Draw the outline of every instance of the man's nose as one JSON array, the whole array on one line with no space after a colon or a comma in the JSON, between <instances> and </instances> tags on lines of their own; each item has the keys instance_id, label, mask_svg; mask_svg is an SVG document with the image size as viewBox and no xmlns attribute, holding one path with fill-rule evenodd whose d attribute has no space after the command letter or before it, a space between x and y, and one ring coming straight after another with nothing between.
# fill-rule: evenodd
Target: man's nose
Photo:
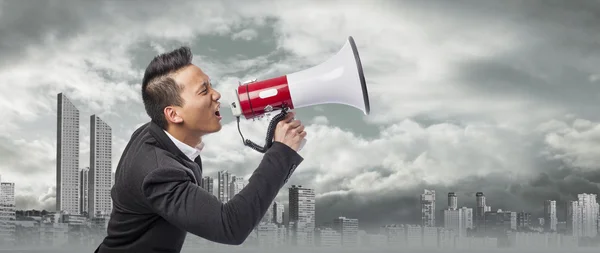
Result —
<instances>
[{"instance_id":1,"label":"man's nose","mask_svg":"<svg viewBox=\"0 0 600 253\"><path fill-rule=\"evenodd\" d=\"M216 90L214 90L213 96L214 100L218 101L221 97L221 94Z\"/></svg>"}]
</instances>

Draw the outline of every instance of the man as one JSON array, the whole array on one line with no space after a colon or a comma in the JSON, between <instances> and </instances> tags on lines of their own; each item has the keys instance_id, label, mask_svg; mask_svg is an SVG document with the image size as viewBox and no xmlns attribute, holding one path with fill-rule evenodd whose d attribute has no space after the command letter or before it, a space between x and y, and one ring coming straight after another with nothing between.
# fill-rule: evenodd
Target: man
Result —
<instances>
[{"instance_id":1,"label":"man","mask_svg":"<svg viewBox=\"0 0 600 253\"><path fill-rule=\"evenodd\" d=\"M146 69L142 84L142 96L146 111L152 120L138 129L132 135L117 167L114 185L112 189L113 209L108 225L106 237L95 251L101 253L124 252L180 252L187 232L218 243L236 245L242 244L264 215L279 191L303 159L296 151L306 134L300 121L293 119L293 112L277 125L272 146L265 154L245 188L225 204L198 185L202 177L202 166L198 146L202 146L202 136L221 130L219 106L220 95L212 86L207 75L198 67L192 64L192 55L188 47L182 47L173 51L155 57Z\"/></svg>"}]
</instances>

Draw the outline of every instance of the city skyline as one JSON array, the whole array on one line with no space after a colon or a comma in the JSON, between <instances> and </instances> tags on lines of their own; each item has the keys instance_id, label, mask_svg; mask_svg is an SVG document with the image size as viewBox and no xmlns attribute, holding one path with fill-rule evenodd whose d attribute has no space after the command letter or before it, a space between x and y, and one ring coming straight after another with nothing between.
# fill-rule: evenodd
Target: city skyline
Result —
<instances>
[{"instance_id":1,"label":"city skyline","mask_svg":"<svg viewBox=\"0 0 600 253\"><path fill-rule=\"evenodd\" d=\"M578 193L600 192L600 167L598 95L600 91L600 52L596 50L598 16L590 12L598 8L585 1L569 2L553 5L527 1L518 3L445 1L346 1L342 4L328 1L281 1L274 4L263 0L239 3L183 1L171 9L156 3L89 2L73 5L63 3L27 5L21 1L5 1L0 4L1 43L0 48L0 97L5 109L0 112L0 173L4 180L15 183L15 202L19 209L56 209L57 175L57 162L57 93L64 92L79 111L79 164L68 167L72 170L89 166L92 148L90 116L97 115L111 127L113 144L111 161L113 170L133 130L148 120L141 101L140 85L145 67L154 56L185 44L191 47L195 63L209 75L216 89L222 93L223 128L220 132L206 137L202 155L204 174L215 177L220 170L245 178L255 169L261 158L260 154L244 146L228 107L232 90L243 80L268 78L301 70L321 63L335 54L349 36L353 36L360 54L371 102L371 115L365 116L360 111L341 105L321 105L298 109L296 116L306 124L308 142L300 153L305 159L281 191L276 201L287 202L289 185L302 185L315 189L317 223L339 215L359 219L361 226L420 221L420 196L424 189L436 190L435 210L447 205L442 195L455 191L459 206L476 207L476 192L485 192L486 202L494 210L527 210L534 217L543 217L545 200L556 200L557 217L565 217L567 201L576 199ZM242 121L240 125L245 137L255 141L264 140L268 121ZM77 188L71 184L69 198L76 199ZM437 224L443 219L439 210L434 216ZM197 15L181 15L183 9Z\"/></svg>"},{"instance_id":2,"label":"city skyline","mask_svg":"<svg viewBox=\"0 0 600 253\"><path fill-rule=\"evenodd\" d=\"M561 248L586 247L595 240L599 239L598 232L600 226L599 209L595 194L580 194L578 201L572 201L583 207L572 216L579 229L571 227L569 223L553 229L542 222L536 224L532 221L529 213L504 210L493 211L486 204L484 224L474 224L471 216L467 221L460 220L473 214L472 208L459 207L455 192L447 193L447 205L444 211L444 225L436 224L428 215L422 215L422 224L403 224L393 223L381 225L378 231L367 231L360 227L359 219L338 216L323 224L315 225L315 199L314 190L300 185L292 185L289 189L290 213L289 223L277 218L283 215L284 210L279 207L279 203L273 202L270 209L241 247L271 248L280 246L303 247L353 248L366 246L377 247L440 248L458 249L463 248L522 248L557 247ZM73 240L85 240L88 235L92 241L101 239L106 225L105 221L92 221L93 234L80 234L78 227L85 224L78 217L71 217L67 214L44 216L37 214L41 221L40 226L54 229L55 236L43 240L54 240L54 244L74 246ZM35 215L24 217L21 210L16 222L21 235L16 236L17 247L23 247L25 240L39 246L47 242L38 241L31 233L36 226L26 225L35 221ZM436 195L433 190L424 189L421 198L421 213L432 213L430 206ZM186 241L184 248L189 249L196 247L220 247L214 243L190 234L190 239ZM545 201L544 206L551 209L555 207L554 201ZM477 195L480 203L484 203L485 195L479 191ZM7 192L6 183L2 183L2 193ZM549 211L549 216L555 216L557 212ZM6 234L0 233L2 239L7 240ZM458 215L448 215L458 210ZM5 226L0 226L0 232L4 231ZM7 224L5 220L0 220L0 224ZM67 233L68 241L62 234ZM33 236L28 241L27 234ZM84 241L80 246L87 245Z\"/></svg>"},{"instance_id":3,"label":"city skyline","mask_svg":"<svg viewBox=\"0 0 600 253\"><path fill-rule=\"evenodd\" d=\"M440 227L456 229L459 236L466 236L466 230L476 228L480 222L485 223L487 218L486 213L509 212L514 214L512 228L523 227L539 227L542 232L566 232L557 229L558 223L562 223L568 231L569 235L588 236L595 237L600 231L600 212L596 194L584 193L579 193L576 200L570 200L565 203L565 213L564 217L557 215L557 206L555 200L546 200L543 204L544 212L543 217L531 217L532 213L526 210L504 209L499 208L495 209L486 204L486 198L483 192L476 192L476 206L460 206L456 192L447 192L447 205L435 208L436 194L435 190L423 189L424 193L420 195L420 220L401 224L431 227ZM274 202L261 222L269 222L274 219L281 220L275 223L287 225L289 221L300 222L300 227L312 230L321 226L331 226L330 222L322 220L317 226L315 211L316 202L314 189L304 188L300 185L293 185L288 188L290 199L286 203L279 201ZM213 194L218 198L229 195L235 195L244 187L245 179L231 175L226 171L220 171L217 176L225 175L225 178L233 178L228 187L221 188L211 183L204 185L215 180L209 175L204 175L200 186ZM14 183L2 182L4 188L4 184L11 185L13 203L12 212L19 211L26 211L14 207ZM295 201L313 201L308 206L295 204L289 205ZM300 209L311 210L308 216L303 216L302 213L298 213ZM301 189L308 190L309 195L302 195L298 190ZM342 213L332 219L347 218ZM87 173L87 167L79 171L82 175ZM441 215L442 219L436 223L435 216ZM481 208L481 214L472 211ZM582 213L588 213L585 219L581 217ZM385 224L376 224L377 229ZM310 226L306 228L306 222L310 222ZM83 182L93 183L91 179ZM4 192L0 192L3 198L5 198ZM387 225L400 224L393 222ZM236 188L236 183L242 183ZM349 218L355 221L359 219ZM370 229L360 228L366 231ZM226 203L228 200L221 199ZM584 210L579 208L589 208Z\"/></svg>"}]
</instances>

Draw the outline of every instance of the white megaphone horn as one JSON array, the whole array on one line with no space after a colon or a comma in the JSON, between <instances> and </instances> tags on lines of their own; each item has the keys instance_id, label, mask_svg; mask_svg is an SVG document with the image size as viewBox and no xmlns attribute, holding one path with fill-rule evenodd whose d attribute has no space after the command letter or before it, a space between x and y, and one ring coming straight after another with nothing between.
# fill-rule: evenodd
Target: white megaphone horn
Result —
<instances>
[{"instance_id":1,"label":"white megaphone horn","mask_svg":"<svg viewBox=\"0 0 600 253\"><path fill-rule=\"evenodd\" d=\"M260 81L255 80L240 84L235 91L235 100L230 104L233 115L237 118L239 131L239 122L242 115L247 119L261 118L264 114L277 110L282 111L271 120L267 134L265 145L261 147L249 140L245 139L240 130L240 134L245 145L263 153L272 145L275 127L280 120L284 118L288 110L322 104L344 104L359 109L367 116L370 112L370 107L367 87L358 50L353 38L349 36L345 44L337 54L321 64L298 72Z\"/></svg>"}]
</instances>

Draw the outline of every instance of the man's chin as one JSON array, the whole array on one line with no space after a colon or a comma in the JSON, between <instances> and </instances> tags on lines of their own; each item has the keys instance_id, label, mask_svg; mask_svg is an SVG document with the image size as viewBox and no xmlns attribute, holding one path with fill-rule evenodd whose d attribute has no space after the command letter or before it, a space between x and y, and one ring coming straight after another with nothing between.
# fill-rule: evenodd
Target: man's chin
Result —
<instances>
[{"instance_id":1,"label":"man's chin","mask_svg":"<svg viewBox=\"0 0 600 253\"><path fill-rule=\"evenodd\" d=\"M222 128L222 125L219 123L221 122L217 123L212 129L210 129L209 133L215 133L219 132Z\"/></svg>"}]
</instances>

